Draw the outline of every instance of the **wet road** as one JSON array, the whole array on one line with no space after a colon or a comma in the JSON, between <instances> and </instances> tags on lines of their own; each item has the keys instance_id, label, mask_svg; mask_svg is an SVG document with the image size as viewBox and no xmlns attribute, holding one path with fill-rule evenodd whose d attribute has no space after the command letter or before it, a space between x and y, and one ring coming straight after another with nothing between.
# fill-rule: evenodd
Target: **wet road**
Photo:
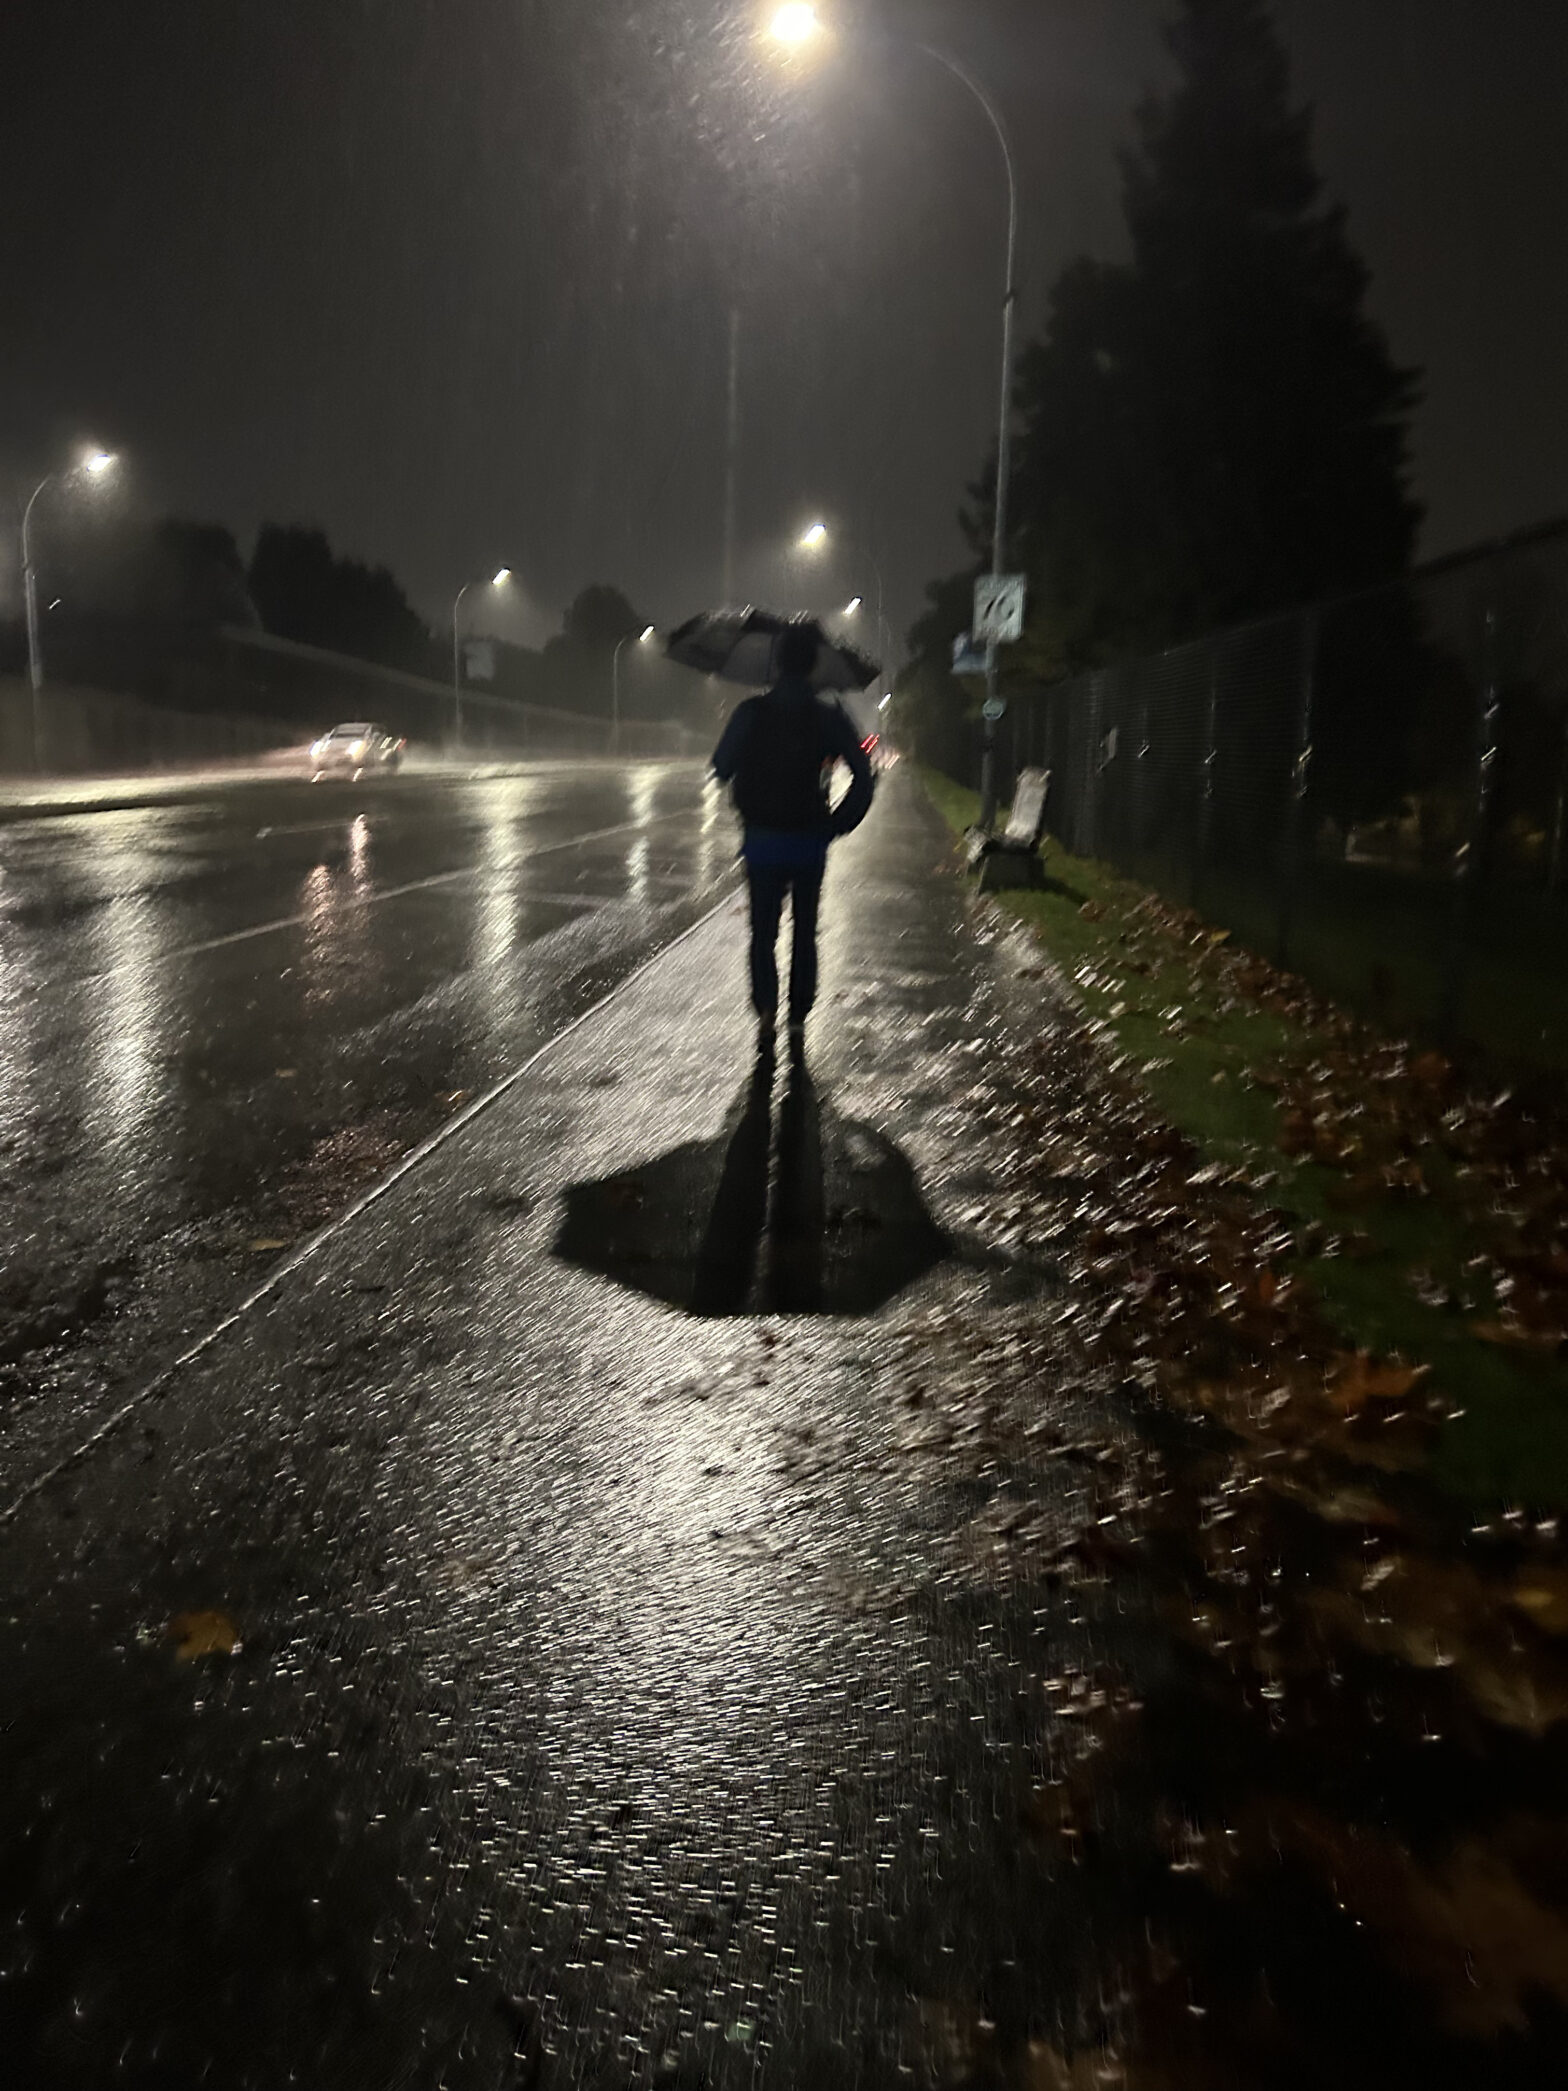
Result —
<instances>
[{"instance_id":1,"label":"wet road","mask_svg":"<svg viewBox=\"0 0 1568 2091\"><path fill-rule=\"evenodd\" d=\"M544 765L524 774L478 778L406 777L361 785L239 784L168 805L0 825L0 1188L7 1220L0 1297L0 1458L11 1484L49 1463L144 1373L248 1290L267 1269L711 904L732 866L732 823L694 764Z\"/></svg>"},{"instance_id":2,"label":"wet road","mask_svg":"<svg viewBox=\"0 0 1568 2091\"><path fill-rule=\"evenodd\" d=\"M966 2039L1020 2054L1071 2010L1067 1944L1086 1919L1070 1883L1046 1894L1017 1828L1058 1728L1039 1679L1083 1634L1074 1603L997 1572L991 1527L1032 1495L1037 1526L1072 1515L1080 1481L944 1411L938 1389L970 1371L952 1337L975 1313L1004 1338L1013 1302L1051 1285L998 1219L1008 1140L995 1111L977 1111L986 1029L1005 1020L1015 967L973 934L931 811L895 787L829 879L825 983L809 1065L754 1074L738 911L723 907L539 1057L529 1076L315 1251L0 1529L0 1565L14 1600L0 1646L12 1699L0 1831L12 1881L0 1910L0 2000L40 2084L456 2086L950 2082ZM1088 1397L1062 1386L1051 1416L1067 1426ZM718 1249L719 1297L694 1297Z\"/></svg>"}]
</instances>

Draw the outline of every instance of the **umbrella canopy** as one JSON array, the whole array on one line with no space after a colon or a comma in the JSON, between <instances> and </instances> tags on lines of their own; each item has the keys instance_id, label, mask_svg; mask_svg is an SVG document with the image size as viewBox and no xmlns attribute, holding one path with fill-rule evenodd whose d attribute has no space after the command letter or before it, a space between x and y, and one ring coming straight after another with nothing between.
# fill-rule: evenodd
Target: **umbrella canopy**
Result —
<instances>
[{"instance_id":1,"label":"umbrella canopy","mask_svg":"<svg viewBox=\"0 0 1568 2091\"><path fill-rule=\"evenodd\" d=\"M812 680L818 690L857 691L876 680L881 672L877 663L843 642L830 638L816 619L790 616L748 606L744 609L701 613L671 632L664 648L669 659L695 670L755 689L767 688L777 679L776 648L780 635L793 627L812 631L819 641L819 656Z\"/></svg>"}]
</instances>

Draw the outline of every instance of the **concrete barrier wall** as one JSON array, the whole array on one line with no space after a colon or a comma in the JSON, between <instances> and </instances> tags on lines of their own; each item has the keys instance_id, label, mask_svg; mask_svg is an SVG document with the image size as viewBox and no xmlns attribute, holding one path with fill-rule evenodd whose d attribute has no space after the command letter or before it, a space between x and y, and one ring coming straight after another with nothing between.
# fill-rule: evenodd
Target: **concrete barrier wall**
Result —
<instances>
[{"instance_id":1,"label":"concrete barrier wall","mask_svg":"<svg viewBox=\"0 0 1568 2091\"><path fill-rule=\"evenodd\" d=\"M50 675L41 694L37 750L30 690L23 674L0 674L0 775L102 774L257 757L278 749L299 748L341 720L372 719L425 752L484 758L689 756L706 753L712 737L680 722L623 721L616 735L607 717L499 698L479 689L464 689L459 744L453 691L438 682L246 630L174 629L123 622L52 636ZM19 659L20 636L12 633L11 656Z\"/></svg>"},{"instance_id":2,"label":"concrete barrier wall","mask_svg":"<svg viewBox=\"0 0 1568 2091\"><path fill-rule=\"evenodd\" d=\"M44 684L37 710L39 746L35 747L35 716L31 691L24 678L0 678L0 776L113 774L259 757L299 743L302 737L297 725L243 713L192 713L155 706L126 695L70 685Z\"/></svg>"}]
</instances>

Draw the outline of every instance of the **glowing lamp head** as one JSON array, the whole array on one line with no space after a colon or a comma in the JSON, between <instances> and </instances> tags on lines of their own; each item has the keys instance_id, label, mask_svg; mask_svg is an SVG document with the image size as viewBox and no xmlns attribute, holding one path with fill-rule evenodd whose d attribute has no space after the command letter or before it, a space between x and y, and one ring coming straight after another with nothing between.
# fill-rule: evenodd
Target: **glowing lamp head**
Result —
<instances>
[{"instance_id":1,"label":"glowing lamp head","mask_svg":"<svg viewBox=\"0 0 1568 2091\"><path fill-rule=\"evenodd\" d=\"M858 613L863 604L863 598L857 595L850 599L845 608L845 615L852 616Z\"/></svg>"},{"instance_id":2,"label":"glowing lamp head","mask_svg":"<svg viewBox=\"0 0 1568 2091\"><path fill-rule=\"evenodd\" d=\"M804 550L819 550L827 541L829 533L826 524L819 521L812 524L802 535L799 540L800 548Z\"/></svg>"},{"instance_id":3,"label":"glowing lamp head","mask_svg":"<svg viewBox=\"0 0 1568 2091\"><path fill-rule=\"evenodd\" d=\"M656 627L650 624L644 630L640 636L640 643L646 644L656 637Z\"/></svg>"},{"instance_id":4,"label":"glowing lamp head","mask_svg":"<svg viewBox=\"0 0 1568 2091\"><path fill-rule=\"evenodd\" d=\"M114 454L99 450L95 450L88 453L82 460L82 468L88 473L96 477L112 469L116 461Z\"/></svg>"},{"instance_id":5,"label":"glowing lamp head","mask_svg":"<svg viewBox=\"0 0 1568 2091\"><path fill-rule=\"evenodd\" d=\"M798 50L806 46L822 33L822 24L815 8L808 0L788 0L788 4L778 7L772 19L771 34L776 41L789 48Z\"/></svg>"},{"instance_id":6,"label":"glowing lamp head","mask_svg":"<svg viewBox=\"0 0 1568 2091\"><path fill-rule=\"evenodd\" d=\"M492 585L499 588L511 579L511 569L503 566L493 577Z\"/></svg>"}]
</instances>

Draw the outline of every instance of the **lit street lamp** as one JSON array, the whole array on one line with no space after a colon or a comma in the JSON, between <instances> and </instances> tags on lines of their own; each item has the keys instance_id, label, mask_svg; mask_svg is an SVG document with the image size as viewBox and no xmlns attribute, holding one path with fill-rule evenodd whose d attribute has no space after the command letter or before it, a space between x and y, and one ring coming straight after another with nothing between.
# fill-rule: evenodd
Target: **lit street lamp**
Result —
<instances>
[{"instance_id":1,"label":"lit street lamp","mask_svg":"<svg viewBox=\"0 0 1568 2091\"><path fill-rule=\"evenodd\" d=\"M822 32L822 25L815 8L805 0L789 0L789 4L778 7L771 24L771 33L782 45L799 50L814 41Z\"/></svg>"},{"instance_id":2,"label":"lit street lamp","mask_svg":"<svg viewBox=\"0 0 1568 2091\"><path fill-rule=\"evenodd\" d=\"M1017 299L1016 274L1019 210L1016 170L1010 138L1003 117L986 89L957 58L937 45L915 41L908 46L933 60L960 82L980 105L995 134L1002 153L1008 192L1008 221L1003 307L1001 390L993 535L992 575L1000 578L1005 564L1011 467L1011 417L1014 319ZM986 654L986 711L980 825L989 828L996 812L995 748L996 720L999 710L999 650L995 641L988 642ZM777 9L770 30L781 46L797 52L827 32L815 8L801 0Z\"/></svg>"},{"instance_id":3,"label":"lit street lamp","mask_svg":"<svg viewBox=\"0 0 1568 2091\"><path fill-rule=\"evenodd\" d=\"M475 583L463 583L454 599L451 616L454 702L454 742L460 748L462 741L462 661L459 625L459 613L462 602ZM503 565L486 585L493 589L499 589L511 580L511 569Z\"/></svg>"},{"instance_id":4,"label":"lit street lamp","mask_svg":"<svg viewBox=\"0 0 1568 2091\"><path fill-rule=\"evenodd\" d=\"M42 733L40 697L44 679L41 632L38 608L36 571L32 555L31 526L34 507L47 488L77 476L99 479L117 462L113 454L97 449L87 452L70 472L46 474L34 489L24 508L21 531L21 551L30 684L32 700L32 725L35 768L41 767Z\"/></svg>"},{"instance_id":5,"label":"lit street lamp","mask_svg":"<svg viewBox=\"0 0 1568 2091\"><path fill-rule=\"evenodd\" d=\"M645 645L656 637L656 627L650 624L638 635L625 635L616 645L612 658L612 719L611 752L617 754L619 747L620 719L620 658L622 650L635 638L638 645Z\"/></svg>"},{"instance_id":6,"label":"lit street lamp","mask_svg":"<svg viewBox=\"0 0 1568 2091\"><path fill-rule=\"evenodd\" d=\"M877 584L878 597L877 612L878 645L885 657L890 650L887 643L889 635L884 614L884 584L879 562L858 543L854 548L857 557L862 557L870 567ZM824 548L830 541L831 533L825 522L817 521L797 540L802 551L815 551ZM863 606L863 598L857 592L846 606L842 614L847 617L855 616Z\"/></svg>"}]
</instances>

